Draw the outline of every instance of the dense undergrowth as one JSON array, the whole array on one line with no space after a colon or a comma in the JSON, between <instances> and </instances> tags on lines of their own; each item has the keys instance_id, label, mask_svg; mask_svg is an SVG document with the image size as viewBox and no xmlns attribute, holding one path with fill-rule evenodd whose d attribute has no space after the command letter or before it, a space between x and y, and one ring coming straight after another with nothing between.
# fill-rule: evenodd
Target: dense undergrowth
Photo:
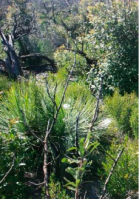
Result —
<instances>
[{"instance_id":1,"label":"dense undergrowth","mask_svg":"<svg viewBox=\"0 0 139 199\"><path fill-rule=\"evenodd\" d=\"M136 21L137 13L137 7L136 3L124 4L120 1L114 1L110 4L104 3L96 3L92 4L92 1L84 0L72 5L69 13L67 6L57 9L54 17L48 8L47 15L41 6L38 11L35 19L37 24L35 28L39 28L42 38L36 33L32 32L32 37L28 36L22 37L21 41L15 41L15 52L20 55L29 53L31 49L35 52L50 54L56 64L57 72L55 73L48 72L38 78L34 75L27 74L17 80L13 80L0 74L0 199L9 199L91 199L97 186L98 199L102 192L105 182L112 168L120 151L123 151L116 165L108 182L106 193L108 199L124 199L128 197L137 198L137 155L138 123L137 80L137 25ZM22 16L31 14L22 6L22 2L15 2L7 11L7 25L14 17L15 10L15 3L22 10ZM36 57L20 61L22 65L26 65L38 63L44 64L45 63ZM48 186L44 185L44 163L46 161L47 170ZM45 137L54 121L46 143ZM46 197L46 188L47 188L51 197ZM6 55L2 53L0 57L6 59ZM2 31L10 31L10 28L6 30L4 25ZM94 188L89 190L87 189L90 185ZM59 9L65 9L65 12L60 12ZM47 158L44 162L45 153L47 154ZM48 37L46 37L46 28L48 32ZM47 150L43 147L47 144ZM1 44L0 49L3 52Z\"/></svg>"}]
</instances>

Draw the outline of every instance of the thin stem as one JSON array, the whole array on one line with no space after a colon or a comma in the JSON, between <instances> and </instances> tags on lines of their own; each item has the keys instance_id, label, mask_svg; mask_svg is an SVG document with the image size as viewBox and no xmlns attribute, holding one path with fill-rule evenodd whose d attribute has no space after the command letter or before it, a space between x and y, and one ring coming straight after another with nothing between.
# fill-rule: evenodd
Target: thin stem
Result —
<instances>
[{"instance_id":1,"label":"thin stem","mask_svg":"<svg viewBox=\"0 0 139 199\"><path fill-rule=\"evenodd\" d=\"M115 168L119 160L122 155L123 151L124 153L124 147L118 154L114 162L114 164L113 164L108 176L105 182L102 192L102 194L99 198L99 199L103 199L105 195L107 189L108 183L109 183L112 176Z\"/></svg>"},{"instance_id":2,"label":"thin stem","mask_svg":"<svg viewBox=\"0 0 139 199\"><path fill-rule=\"evenodd\" d=\"M99 107L102 90L102 86L103 78L101 75L100 82L100 87L98 92L98 96L97 99L95 112L91 123L90 131L92 131L95 123L97 121L99 112Z\"/></svg>"},{"instance_id":3,"label":"thin stem","mask_svg":"<svg viewBox=\"0 0 139 199\"><path fill-rule=\"evenodd\" d=\"M14 166L15 159L15 155L14 155L11 167L10 168L6 173L0 182L0 184L4 182L6 178L9 174Z\"/></svg>"},{"instance_id":4,"label":"thin stem","mask_svg":"<svg viewBox=\"0 0 139 199\"><path fill-rule=\"evenodd\" d=\"M44 160L43 165L44 179L45 193L45 197L46 199L50 199L51 198L50 195L49 191L48 176L48 142L49 136L51 133L54 126L56 122L60 111L62 106L63 101L64 101L67 88L69 84L70 79L72 75L74 69L76 65L76 52L75 55L74 63L71 68L69 75L66 82L62 97L59 105L56 110L56 112L53 118L51 125L50 126L50 121L48 121L47 128L46 133L45 131L44 146ZM56 89L55 87L55 91L56 93ZM50 94L49 92L48 96ZM54 95L56 95L55 93Z\"/></svg>"}]
</instances>

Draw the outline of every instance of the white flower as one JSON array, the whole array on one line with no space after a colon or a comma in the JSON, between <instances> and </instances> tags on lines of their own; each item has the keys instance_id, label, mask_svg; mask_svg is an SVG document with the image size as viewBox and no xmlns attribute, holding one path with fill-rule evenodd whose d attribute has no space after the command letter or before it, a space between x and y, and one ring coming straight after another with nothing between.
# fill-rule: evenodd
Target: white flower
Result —
<instances>
[{"instance_id":1,"label":"white flower","mask_svg":"<svg viewBox=\"0 0 139 199\"><path fill-rule=\"evenodd\" d=\"M26 164L24 163L20 163L19 166L26 166Z\"/></svg>"},{"instance_id":2,"label":"white flower","mask_svg":"<svg viewBox=\"0 0 139 199\"><path fill-rule=\"evenodd\" d=\"M99 123L98 127L99 129L103 128L107 128L112 121L112 119L110 118L106 118L101 122Z\"/></svg>"},{"instance_id":3,"label":"white flower","mask_svg":"<svg viewBox=\"0 0 139 199\"><path fill-rule=\"evenodd\" d=\"M26 137L19 135L18 134L19 139L24 140L26 139Z\"/></svg>"},{"instance_id":4,"label":"white flower","mask_svg":"<svg viewBox=\"0 0 139 199\"><path fill-rule=\"evenodd\" d=\"M63 104L63 108L65 109L67 109L71 106L68 104Z\"/></svg>"}]
</instances>

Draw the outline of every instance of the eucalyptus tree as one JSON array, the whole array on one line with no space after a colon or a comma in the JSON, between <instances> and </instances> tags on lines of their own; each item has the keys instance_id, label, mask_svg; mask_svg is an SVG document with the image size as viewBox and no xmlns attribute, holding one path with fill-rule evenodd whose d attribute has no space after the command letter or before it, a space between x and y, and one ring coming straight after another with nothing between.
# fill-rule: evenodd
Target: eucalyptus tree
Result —
<instances>
[{"instance_id":1,"label":"eucalyptus tree","mask_svg":"<svg viewBox=\"0 0 139 199\"><path fill-rule=\"evenodd\" d=\"M1 66L1 71L6 72L11 76L15 78L24 74L22 68L26 66L25 65L27 59L34 59L34 57L37 59L44 60L51 65L53 71L57 70L56 69L55 64L53 60L45 55L38 52L31 52L30 46L30 35L34 35L35 36L37 32L37 28L36 15L35 5L24 0L18 1L14 0L16 1L12 1L12 3L5 5L5 11L2 16L0 21L1 25L0 32L1 41L1 45L2 51L4 55L0 60ZM43 63L43 67L48 65ZM24 42L26 38L27 42Z\"/></svg>"}]
</instances>

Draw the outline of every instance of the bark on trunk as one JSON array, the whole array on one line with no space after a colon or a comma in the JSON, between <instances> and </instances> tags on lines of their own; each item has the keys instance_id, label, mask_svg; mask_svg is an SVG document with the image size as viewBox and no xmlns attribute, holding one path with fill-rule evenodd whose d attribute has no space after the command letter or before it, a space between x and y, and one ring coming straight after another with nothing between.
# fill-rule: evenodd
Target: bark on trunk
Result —
<instances>
[{"instance_id":1,"label":"bark on trunk","mask_svg":"<svg viewBox=\"0 0 139 199\"><path fill-rule=\"evenodd\" d=\"M79 194L78 187L75 192L75 199L79 199Z\"/></svg>"},{"instance_id":2,"label":"bark on trunk","mask_svg":"<svg viewBox=\"0 0 139 199\"><path fill-rule=\"evenodd\" d=\"M43 166L44 178L45 192L45 199L50 199L49 189L48 180L48 144L47 137L45 137L44 144L44 162Z\"/></svg>"},{"instance_id":3,"label":"bark on trunk","mask_svg":"<svg viewBox=\"0 0 139 199\"><path fill-rule=\"evenodd\" d=\"M5 51L7 55L7 60L6 58L5 65L6 69L10 76L14 77L15 78L19 78L17 77L23 75L23 74L19 61L18 57L14 49L14 44L13 40L12 35L8 35L7 37L3 34L1 30L0 29L0 34L3 46L4 46L4 51Z\"/></svg>"}]
</instances>

